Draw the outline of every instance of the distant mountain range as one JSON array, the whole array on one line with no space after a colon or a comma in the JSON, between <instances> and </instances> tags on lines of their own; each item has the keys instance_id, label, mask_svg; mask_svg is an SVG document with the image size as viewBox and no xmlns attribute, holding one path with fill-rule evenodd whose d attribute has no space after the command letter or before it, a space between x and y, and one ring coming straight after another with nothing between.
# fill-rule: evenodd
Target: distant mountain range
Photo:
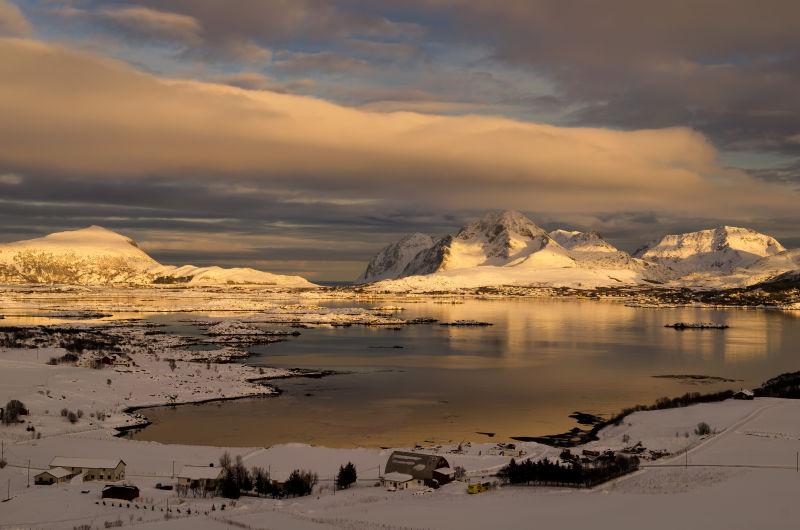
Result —
<instances>
[{"instance_id":1,"label":"distant mountain range","mask_svg":"<svg viewBox=\"0 0 800 530\"><path fill-rule=\"evenodd\" d=\"M751 286L766 282L776 285L800 279L800 250L787 250L774 238L749 229L727 226L683 234L667 235L630 254L615 248L598 233L563 230L546 231L522 214L512 211L497 211L467 224L454 234L439 237L415 232L387 246L371 259L357 283L370 285L371 290L397 292L425 292L509 285L516 286L569 287L588 289L603 287L643 285L716 289ZM229 268L162 265L147 254L132 239L98 226L92 226L85 229L55 233L41 238L0 245L0 283L143 286L152 285L252 285L288 288L309 288L317 286L301 277L274 274L247 268Z\"/></svg>"},{"instance_id":2,"label":"distant mountain range","mask_svg":"<svg viewBox=\"0 0 800 530\"><path fill-rule=\"evenodd\" d=\"M132 239L98 226L92 226L84 229L54 233L41 238L4 244L0 244L0 283L35 283L89 285L115 285L136 286L173 284L196 285L256 285L299 288L316 286L301 277L278 275L247 268L196 267L189 265L178 267L160 264L141 249Z\"/></svg>"},{"instance_id":3,"label":"distant mountain range","mask_svg":"<svg viewBox=\"0 0 800 530\"><path fill-rule=\"evenodd\" d=\"M385 247L370 261L358 283L374 283L373 289L393 291L418 290L430 291L503 285L533 285L589 288L641 284L719 288L749 285L800 270L800 250L786 250L776 239L749 229L727 226L685 234L667 235L631 255L616 248L595 232L581 232L558 229L548 233L525 216L512 210L491 213L466 225L455 234L438 237L417 233Z\"/></svg>"}]
</instances>

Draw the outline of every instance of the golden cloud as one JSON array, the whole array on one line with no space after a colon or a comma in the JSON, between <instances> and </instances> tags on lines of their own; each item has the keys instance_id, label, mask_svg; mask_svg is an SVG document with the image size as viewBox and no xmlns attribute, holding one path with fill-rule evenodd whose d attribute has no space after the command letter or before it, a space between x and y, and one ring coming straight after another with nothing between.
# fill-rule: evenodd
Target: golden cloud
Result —
<instances>
[{"instance_id":1,"label":"golden cloud","mask_svg":"<svg viewBox=\"0 0 800 530\"><path fill-rule=\"evenodd\" d=\"M255 91L199 81L164 79L137 70L125 63L58 46L22 39L0 39L0 162L0 172L37 173L103 178L156 178L161 175L182 176L190 186L193 179L233 177L283 189L336 191L345 197L406 199L460 207L511 207L534 211L614 211L623 208L722 215L726 210L757 214L794 211L796 199L778 186L755 181L743 173L720 167L714 147L701 134L685 128L631 131L561 127L486 116L445 116L407 112L382 113L347 107L317 99L262 90Z\"/></svg>"},{"instance_id":2,"label":"golden cloud","mask_svg":"<svg viewBox=\"0 0 800 530\"><path fill-rule=\"evenodd\" d=\"M0 0L0 36L23 36L28 35L31 31L31 25L22 13L17 6L7 0Z\"/></svg>"}]
</instances>

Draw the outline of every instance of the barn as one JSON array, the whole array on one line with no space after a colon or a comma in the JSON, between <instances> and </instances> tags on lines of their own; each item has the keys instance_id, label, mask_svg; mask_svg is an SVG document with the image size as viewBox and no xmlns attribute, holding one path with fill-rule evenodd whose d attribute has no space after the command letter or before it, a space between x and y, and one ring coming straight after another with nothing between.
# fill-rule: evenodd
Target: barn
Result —
<instances>
[{"instance_id":1,"label":"barn","mask_svg":"<svg viewBox=\"0 0 800 530\"><path fill-rule=\"evenodd\" d=\"M429 486L430 487L437 487L452 481L453 473L447 460L439 455L413 452L395 451L390 456L385 467L385 476L392 476L405 475L410 476L412 480L403 482L404 488ZM385 485L392 486L384 480Z\"/></svg>"}]
</instances>

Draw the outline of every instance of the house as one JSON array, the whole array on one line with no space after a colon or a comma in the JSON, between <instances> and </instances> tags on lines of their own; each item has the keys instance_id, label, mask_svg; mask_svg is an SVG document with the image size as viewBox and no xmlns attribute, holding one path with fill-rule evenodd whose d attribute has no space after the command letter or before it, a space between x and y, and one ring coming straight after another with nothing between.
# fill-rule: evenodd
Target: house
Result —
<instances>
[{"instance_id":1,"label":"house","mask_svg":"<svg viewBox=\"0 0 800 530\"><path fill-rule=\"evenodd\" d=\"M183 467L178 475L178 484L189 489L199 489L205 491L216 491L223 476L223 471L222 467L204 466L187 465Z\"/></svg>"},{"instance_id":2,"label":"house","mask_svg":"<svg viewBox=\"0 0 800 530\"><path fill-rule=\"evenodd\" d=\"M391 472L381 476L381 486L385 487L388 489L402 490L407 489L414 483L414 477L408 474L396 472Z\"/></svg>"},{"instance_id":3,"label":"house","mask_svg":"<svg viewBox=\"0 0 800 530\"><path fill-rule=\"evenodd\" d=\"M69 457L55 457L50 464L51 471L55 468L63 468L69 471L74 475L83 474L83 481L102 480L114 482L124 479L126 465L124 461L119 459L77 458Z\"/></svg>"},{"instance_id":4,"label":"house","mask_svg":"<svg viewBox=\"0 0 800 530\"><path fill-rule=\"evenodd\" d=\"M40 473L34 476L34 483L37 485L48 485L66 483L76 474L62 467L55 467Z\"/></svg>"},{"instance_id":5,"label":"house","mask_svg":"<svg viewBox=\"0 0 800 530\"><path fill-rule=\"evenodd\" d=\"M139 497L139 491L138 487L129 485L108 485L103 488L100 496L104 499L114 499L131 501Z\"/></svg>"},{"instance_id":6,"label":"house","mask_svg":"<svg viewBox=\"0 0 800 530\"><path fill-rule=\"evenodd\" d=\"M394 451L390 456L385 467L385 475L396 473L412 476L413 481L409 483L409 487L421 487L425 486L436 487L451 482L453 478L454 472L445 458L439 455L400 451Z\"/></svg>"},{"instance_id":7,"label":"house","mask_svg":"<svg viewBox=\"0 0 800 530\"><path fill-rule=\"evenodd\" d=\"M754 400L754 392L751 390L743 389L733 394L733 399L742 400Z\"/></svg>"}]
</instances>

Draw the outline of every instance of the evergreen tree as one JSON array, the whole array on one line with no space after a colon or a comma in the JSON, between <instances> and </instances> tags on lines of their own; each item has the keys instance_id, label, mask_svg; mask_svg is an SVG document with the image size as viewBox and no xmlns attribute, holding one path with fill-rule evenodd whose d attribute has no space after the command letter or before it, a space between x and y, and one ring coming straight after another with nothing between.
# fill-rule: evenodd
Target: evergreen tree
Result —
<instances>
[{"instance_id":1,"label":"evergreen tree","mask_svg":"<svg viewBox=\"0 0 800 530\"><path fill-rule=\"evenodd\" d=\"M340 467L336 482L338 488L342 489L346 489L356 482L357 478L357 472L355 467L350 461L345 465Z\"/></svg>"}]
</instances>

